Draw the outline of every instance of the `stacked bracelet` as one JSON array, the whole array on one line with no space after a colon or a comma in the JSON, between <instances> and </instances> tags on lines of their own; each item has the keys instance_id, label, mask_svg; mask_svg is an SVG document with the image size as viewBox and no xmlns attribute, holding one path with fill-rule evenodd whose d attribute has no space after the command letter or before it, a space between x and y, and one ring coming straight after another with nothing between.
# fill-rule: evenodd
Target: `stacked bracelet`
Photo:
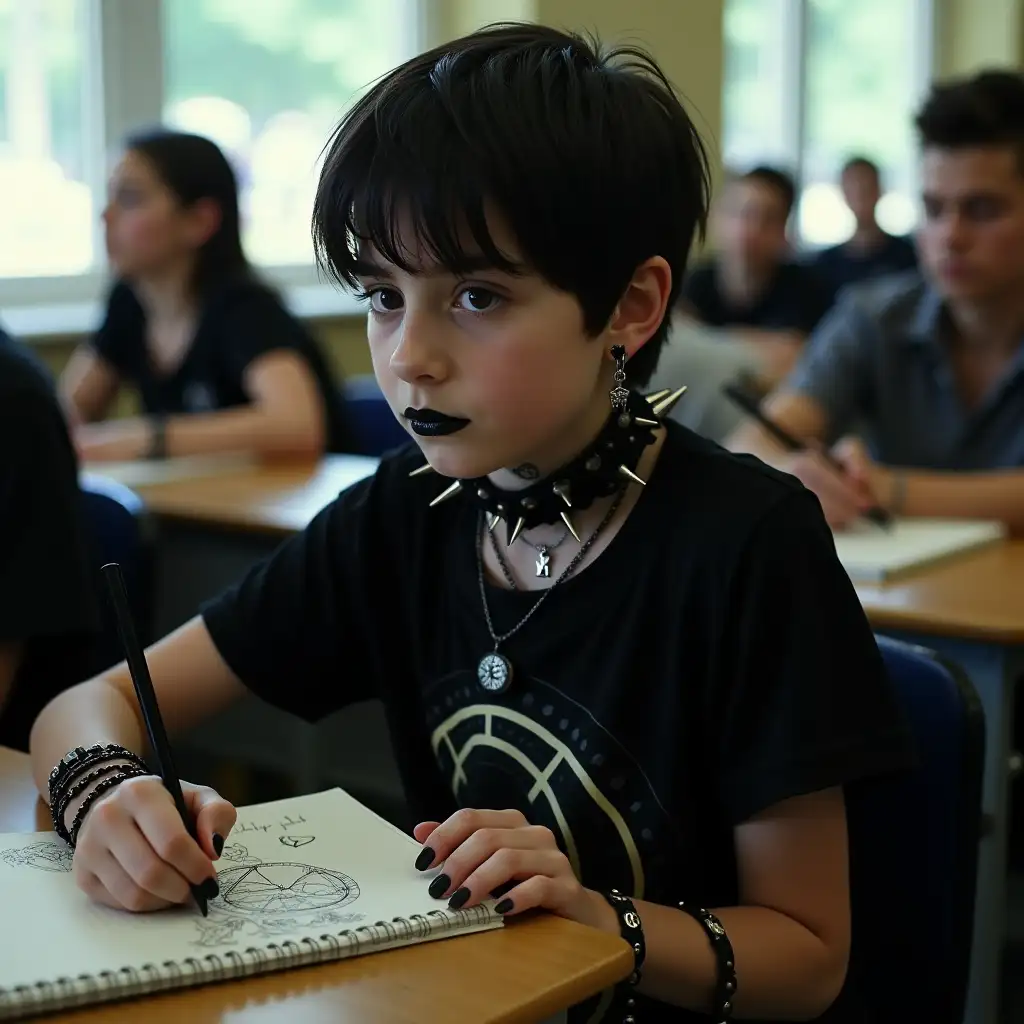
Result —
<instances>
[{"instance_id":1,"label":"stacked bracelet","mask_svg":"<svg viewBox=\"0 0 1024 1024\"><path fill-rule=\"evenodd\" d=\"M51 771L48 782L51 809L55 832L70 845L74 845L73 833L69 831L64 821L66 811L71 801L83 792L94 780L114 771L118 772L117 781L150 772L141 757L117 744L96 744L89 747L78 747L68 753ZM120 759L127 763L117 763ZM91 771L94 766L100 766Z\"/></svg>"},{"instance_id":2,"label":"stacked bracelet","mask_svg":"<svg viewBox=\"0 0 1024 1024\"><path fill-rule=\"evenodd\" d=\"M734 996L737 988L737 983L733 950L725 930L718 918L705 909L696 907L680 902L678 908L692 917L700 924L709 939L716 959L717 977L712 1010L712 1019L718 1024L726 1024L732 1017Z\"/></svg>"},{"instance_id":3,"label":"stacked bracelet","mask_svg":"<svg viewBox=\"0 0 1024 1024\"><path fill-rule=\"evenodd\" d=\"M70 829L69 842L73 848L77 845L78 834L80 830L86 814L91 807L102 794L119 785L128 779L141 776L148 773L135 767L126 773L120 773L100 781L86 796L77 811Z\"/></svg>"}]
</instances>

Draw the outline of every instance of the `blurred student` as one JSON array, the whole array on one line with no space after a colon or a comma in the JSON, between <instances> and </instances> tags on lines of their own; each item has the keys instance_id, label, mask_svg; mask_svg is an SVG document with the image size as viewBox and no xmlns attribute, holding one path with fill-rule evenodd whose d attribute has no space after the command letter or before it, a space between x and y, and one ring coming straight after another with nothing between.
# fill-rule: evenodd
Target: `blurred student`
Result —
<instances>
[{"instance_id":1,"label":"blurred student","mask_svg":"<svg viewBox=\"0 0 1024 1024\"><path fill-rule=\"evenodd\" d=\"M730 448L752 452L796 475L819 496L832 526L847 525L866 505L879 503L899 515L1002 519L1015 533L1024 533L1024 78L1013 71L992 71L935 86L915 119L921 142L924 220L917 237L925 278L913 273L853 286L814 335L794 376L767 402L766 411L792 434L814 442L829 444L857 427L867 444L846 438L835 447L846 474L835 473L817 453L787 455L758 426L746 425L730 438Z\"/></svg>"},{"instance_id":2,"label":"blurred student","mask_svg":"<svg viewBox=\"0 0 1024 1024\"><path fill-rule=\"evenodd\" d=\"M792 260L786 231L797 193L791 177L771 167L757 167L728 181L715 209L711 224L716 252L714 259L694 269L683 286L682 310L707 326L732 328L732 334L755 347L762 367L760 376L770 385L779 382L793 367L806 338L828 309L832 295L811 269Z\"/></svg>"},{"instance_id":3,"label":"blurred student","mask_svg":"<svg viewBox=\"0 0 1024 1024\"><path fill-rule=\"evenodd\" d=\"M849 284L890 274L899 273L917 268L917 256L912 238L888 234L879 224L876 217L876 210L882 195L882 184L878 165L859 155L848 160L842 169L840 181L843 198L854 217L855 227L852 236L841 244L823 250L810 257L809 264L835 294Z\"/></svg>"},{"instance_id":4,"label":"blurred student","mask_svg":"<svg viewBox=\"0 0 1024 1024\"><path fill-rule=\"evenodd\" d=\"M27 751L29 731L37 714L55 695L79 679L100 623L87 559L75 456L53 387L46 372L25 349L0 330L0 617L0 745Z\"/></svg>"},{"instance_id":5,"label":"blurred student","mask_svg":"<svg viewBox=\"0 0 1024 1024\"><path fill-rule=\"evenodd\" d=\"M347 448L340 398L325 361L308 332L256 276L242 251L237 180L226 158L213 142L198 136L158 129L132 137L112 176L109 200L103 215L109 259L116 278L101 327L90 342L78 348L60 382L79 454L86 462L243 451L267 455L314 456ZM138 390L144 416L104 422L123 382Z\"/></svg>"}]
</instances>

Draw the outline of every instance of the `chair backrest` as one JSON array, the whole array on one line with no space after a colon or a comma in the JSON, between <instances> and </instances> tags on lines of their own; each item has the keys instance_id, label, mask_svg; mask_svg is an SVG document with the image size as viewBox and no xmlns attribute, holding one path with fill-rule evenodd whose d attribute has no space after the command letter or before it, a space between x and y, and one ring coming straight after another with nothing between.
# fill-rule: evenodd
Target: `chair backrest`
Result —
<instances>
[{"instance_id":1,"label":"chair backrest","mask_svg":"<svg viewBox=\"0 0 1024 1024\"><path fill-rule=\"evenodd\" d=\"M390 450L408 443L410 439L390 408L374 376L369 374L346 378L343 388L344 408L350 431L360 454L378 457Z\"/></svg>"},{"instance_id":2,"label":"chair backrest","mask_svg":"<svg viewBox=\"0 0 1024 1024\"><path fill-rule=\"evenodd\" d=\"M940 1024L963 1024L972 945L977 862L982 816L982 780L985 744L983 711L976 691L961 669L925 649L885 638L877 638L883 658L916 742L918 762L913 772L854 785L848 789L847 808L850 833L853 939L861 986L871 1011L867 1019L883 1024L912 1020Z\"/></svg>"},{"instance_id":3,"label":"chair backrest","mask_svg":"<svg viewBox=\"0 0 1024 1024\"><path fill-rule=\"evenodd\" d=\"M154 605L154 559L153 546L142 500L134 491L108 478L87 473L81 481L81 495L88 540L90 565L94 572L97 600L101 613L101 632L92 654L88 674L95 674L123 660L123 652L111 604L100 570L105 563L118 562L124 577L130 606L140 641L145 644L152 640Z\"/></svg>"}]
</instances>

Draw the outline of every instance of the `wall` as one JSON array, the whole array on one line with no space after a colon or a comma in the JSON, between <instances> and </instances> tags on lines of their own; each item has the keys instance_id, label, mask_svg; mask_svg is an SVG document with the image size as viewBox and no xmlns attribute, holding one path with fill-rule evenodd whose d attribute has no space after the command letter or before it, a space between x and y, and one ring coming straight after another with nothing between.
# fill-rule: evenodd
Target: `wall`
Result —
<instances>
[{"instance_id":1,"label":"wall","mask_svg":"<svg viewBox=\"0 0 1024 1024\"><path fill-rule=\"evenodd\" d=\"M1024 0L935 0L936 30L936 77L946 77L971 73L987 66L1020 67L1024 56Z\"/></svg>"}]
</instances>

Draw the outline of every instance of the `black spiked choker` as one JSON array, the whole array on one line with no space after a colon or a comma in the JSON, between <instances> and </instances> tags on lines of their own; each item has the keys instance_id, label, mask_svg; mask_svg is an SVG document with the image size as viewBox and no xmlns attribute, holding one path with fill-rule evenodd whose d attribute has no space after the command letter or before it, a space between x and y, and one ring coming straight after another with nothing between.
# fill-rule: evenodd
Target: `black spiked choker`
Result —
<instances>
[{"instance_id":1,"label":"black spiked choker","mask_svg":"<svg viewBox=\"0 0 1024 1024\"><path fill-rule=\"evenodd\" d=\"M674 391L667 389L645 396L630 391L619 409L615 408L596 439L573 459L543 479L523 489L507 490L496 487L487 477L454 481L429 504L433 507L465 491L487 513L489 526L493 530L499 521L505 521L509 546L524 532L539 525L563 522L578 542L580 538L573 521L573 512L587 509L599 498L610 496L629 483L645 484L635 471L645 448L652 443L662 417L668 413L685 391L684 387ZM428 463L410 474L417 475L433 471Z\"/></svg>"}]
</instances>

